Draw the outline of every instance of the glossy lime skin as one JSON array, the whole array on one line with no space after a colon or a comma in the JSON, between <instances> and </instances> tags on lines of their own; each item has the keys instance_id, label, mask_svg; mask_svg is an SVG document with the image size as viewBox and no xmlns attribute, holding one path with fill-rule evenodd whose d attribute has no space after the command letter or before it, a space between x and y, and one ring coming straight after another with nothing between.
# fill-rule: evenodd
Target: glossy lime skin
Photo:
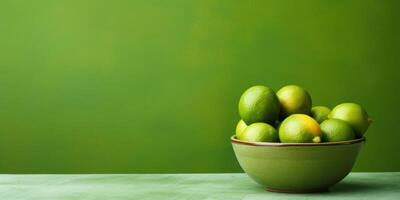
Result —
<instances>
[{"instance_id":1,"label":"glossy lime skin","mask_svg":"<svg viewBox=\"0 0 400 200\"><path fill-rule=\"evenodd\" d=\"M258 142L279 142L279 136L277 130L272 126L266 123L258 122L259 123L254 123L246 127L242 133L240 138L237 138L245 141Z\"/></svg>"},{"instance_id":2,"label":"glossy lime skin","mask_svg":"<svg viewBox=\"0 0 400 200\"><path fill-rule=\"evenodd\" d=\"M322 133L322 141L325 142L337 142L342 141L351 140L355 139L355 134L351 126L345 122L341 120L337 119L328 119L321 123L320 125Z\"/></svg>"},{"instance_id":3,"label":"glossy lime skin","mask_svg":"<svg viewBox=\"0 0 400 200\"><path fill-rule=\"evenodd\" d=\"M277 93L278 98L280 102L280 118L283 119L293 114L310 114L311 110L312 102L311 97L307 91L301 87L296 85L288 85L280 89Z\"/></svg>"},{"instance_id":4,"label":"glossy lime skin","mask_svg":"<svg viewBox=\"0 0 400 200\"><path fill-rule=\"evenodd\" d=\"M280 106L279 105L279 101L275 93L272 89L265 86L258 85L260 86L254 86L246 90L242 95L239 101L239 114L242 120L247 124L251 124L257 122L264 122L272 124L278 119Z\"/></svg>"},{"instance_id":5,"label":"glossy lime skin","mask_svg":"<svg viewBox=\"0 0 400 200\"><path fill-rule=\"evenodd\" d=\"M322 134L318 123L314 119L307 115L301 114L295 114L286 118L281 124L279 128L279 138L282 143L311 143L315 142L316 143L321 142L321 138Z\"/></svg>"},{"instance_id":6,"label":"glossy lime skin","mask_svg":"<svg viewBox=\"0 0 400 200\"><path fill-rule=\"evenodd\" d=\"M242 169L256 182L270 190L278 190L284 192L313 192L322 190L324 191L344 178L351 170L357 158L359 152L363 144L363 139L355 143L344 143L336 145L325 145L329 143L322 143L302 144L308 146L259 146L252 144L240 143L234 142L235 138L232 138L232 144L237 159ZM279 145L281 143L271 143Z\"/></svg>"},{"instance_id":7,"label":"glossy lime skin","mask_svg":"<svg viewBox=\"0 0 400 200\"><path fill-rule=\"evenodd\" d=\"M313 106L311 110L311 115L318 123L322 123L324 120L328 119L328 116L331 111L332 110L327 107L323 106Z\"/></svg>"},{"instance_id":8,"label":"glossy lime skin","mask_svg":"<svg viewBox=\"0 0 400 200\"><path fill-rule=\"evenodd\" d=\"M362 137L368 128L370 124L370 121L367 112L359 105L355 103L342 103L333 108L330 114L329 114L328 118L333 119L339 119L344 121L350 125L353 129L357 137L360 138Z\"/></svg>"},{"instance_id":9,"label":"glossy lime skin","mask_svg":"<svg viewBox=\"0 0 400 200\"><path fill-rule=\"evenodd\" d=\"M247 126L243 120L240 120L237 125L236 128L235 134L238 139L242 138L242 134L244 130Z\"/></svg>"}]
</instances>

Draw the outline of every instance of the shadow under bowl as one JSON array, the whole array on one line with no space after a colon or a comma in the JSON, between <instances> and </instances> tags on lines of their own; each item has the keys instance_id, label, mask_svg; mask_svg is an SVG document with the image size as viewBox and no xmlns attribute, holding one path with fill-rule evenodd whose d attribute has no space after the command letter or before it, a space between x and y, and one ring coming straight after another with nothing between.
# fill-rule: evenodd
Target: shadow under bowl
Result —
<instances>
[{"instance_id":1,"label":"shadow under bowl","mask_svg":"<svg viewBox=\"0 0 400 200\"><path fill-rule=\"evenodd\" d=\"M300 193L318 192L327 191L329 187L341 181L345 176L349 174L357 158L359 152L365 141L365 137L358 139L338 142L318 143L281 143L259 142L250 142L238 140L232 135L231 141L237 160L244 171L255 181L263 186L269 191L277 192Z\"/></svg>"}]
</instances>

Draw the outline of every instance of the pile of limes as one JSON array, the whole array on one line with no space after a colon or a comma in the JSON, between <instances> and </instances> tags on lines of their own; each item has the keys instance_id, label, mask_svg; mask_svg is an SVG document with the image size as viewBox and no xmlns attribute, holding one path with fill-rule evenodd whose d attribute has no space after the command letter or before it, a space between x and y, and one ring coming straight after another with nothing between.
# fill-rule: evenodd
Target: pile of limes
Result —
<instances>
[{"instance_id":1,"label":"pile of limes","mask_svg":"<svg viewBox=\"0 0 400 200\"><path fill-rule=\"evenodd\" d=\"M242 95L239 102L239 113L241 118L236 127L236 138L240 140L255 142L271 142L294 143L309 143L332 142L351 140L362 137L368 128L370 123L368 115L364 108L355 103L343 103L336 106L332 110L324 106L316 106L312 107L312 102L311 97L307 91L301 87L296 85L289 85L282 88L276 93L269 87L259 85L248 88Z\"/></svg>"}]
</instances>

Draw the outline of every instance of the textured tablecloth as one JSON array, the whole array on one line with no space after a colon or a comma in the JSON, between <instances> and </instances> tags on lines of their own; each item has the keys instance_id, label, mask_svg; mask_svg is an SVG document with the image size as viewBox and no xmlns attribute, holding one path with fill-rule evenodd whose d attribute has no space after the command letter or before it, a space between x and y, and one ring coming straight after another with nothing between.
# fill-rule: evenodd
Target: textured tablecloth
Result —
<instances>
[{"instance_id":1,"label":"textured tablecloth","mask_svg":"<svg viewBox=\"0 0 400 200\"><path fill-rule=\"evenodd\" d=\"M267 192L244 174L112 174L104 175L100 174L86 175L0 175L0 200L10 199L14 200L23 199L38 199L42 200L55 199L71 200L76 199L94 200L131 199L154 199L158 200L165 199L219 199L224 200L247 199L345 199L400 199L400 172L393 173L352 173L341 182L332 188L329 192L309 194L288 194Z\"/></svg>"}]
</instances>

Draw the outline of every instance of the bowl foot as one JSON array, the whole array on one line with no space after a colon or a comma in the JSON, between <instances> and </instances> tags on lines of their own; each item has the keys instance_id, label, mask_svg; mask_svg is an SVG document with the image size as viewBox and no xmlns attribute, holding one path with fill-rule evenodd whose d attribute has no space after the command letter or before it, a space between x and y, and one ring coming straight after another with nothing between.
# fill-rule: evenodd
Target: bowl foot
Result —
<instances>
[{"instance_id":1,"label":"bowl foot","mask_svg":"<svg viewBox=\"0 0 400 200\"><path fill-rule=\"evenodd\" d=\"M320 193L327 192L330 190L327 188L318 188L314 189L298 190L293 190L279 189L271 188L267 187L266 190L270 192L283 193Z\"/></svg>"}]
</instances>

